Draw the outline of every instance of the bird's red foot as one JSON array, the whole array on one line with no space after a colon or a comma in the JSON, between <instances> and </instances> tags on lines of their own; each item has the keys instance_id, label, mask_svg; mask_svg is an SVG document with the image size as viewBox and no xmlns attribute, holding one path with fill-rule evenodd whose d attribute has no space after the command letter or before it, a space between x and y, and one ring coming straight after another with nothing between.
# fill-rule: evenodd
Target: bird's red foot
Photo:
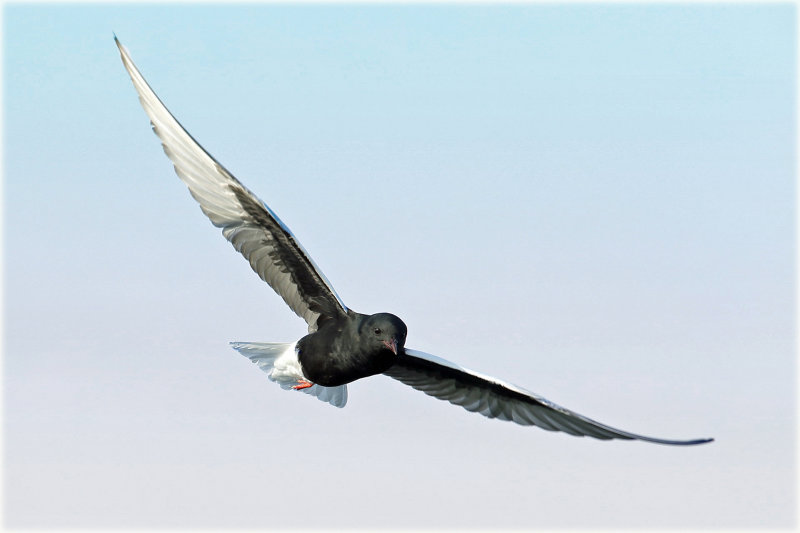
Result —
<instances>
[{"instance_id":1,"label":"bird's red foot","mask_svg":"<svg viewBox=\"0 0 800 533\"><path fill-rule=\"evenodd\" d=\"M297 385L293 386L292 389L297 390L308 388L314 385L310 382L306 380L298 380Z\"/></svg>"}]
</instances>

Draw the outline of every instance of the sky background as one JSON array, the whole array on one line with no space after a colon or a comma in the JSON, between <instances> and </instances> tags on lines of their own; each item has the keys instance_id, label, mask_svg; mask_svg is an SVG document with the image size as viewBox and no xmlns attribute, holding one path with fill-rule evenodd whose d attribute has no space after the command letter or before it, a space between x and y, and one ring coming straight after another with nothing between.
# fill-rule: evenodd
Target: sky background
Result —
<instances>
[{"instance_id":1,"label":"sky background","mask_svg":"<svg viewBox=\"0 0 800 533\"><path fill-rule=\"evenodd\" d=\"M5 5L3 22L4 168L3 524L7 527L276 527L682 528L791 527L795 522L795 253L796 33L794 5L404 5L400 6ZM381 376L351 384L348 407L341 410L279 387L228 345L228 341L294 341L306 328L204 217L162 152L112 42L115 31L161 99L198 141L279 214L314 258L347 305L361 312L393 311L410 327L407 345L516 383L578 412L622 429L663 438L716 437L714 444L687 448L577 438L482 418Z\"/></svg>"}]
</instances>

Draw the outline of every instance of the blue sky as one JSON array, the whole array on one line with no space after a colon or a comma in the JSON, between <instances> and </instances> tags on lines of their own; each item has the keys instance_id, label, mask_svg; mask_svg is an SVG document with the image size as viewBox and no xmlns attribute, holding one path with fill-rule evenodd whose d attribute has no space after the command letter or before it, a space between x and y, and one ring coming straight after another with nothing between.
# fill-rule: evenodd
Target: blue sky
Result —
<instances>
[{"instance_id":1,"label":"blue sky","mask_svg":"<svg viewBox=\"0 0 800 533\"><path fill-rule=\"evenodd\" d=\"M681 5L237 5L4 5L4 520L7 527L465 527L789 527L795 521L795 263L796 28L793 4ZM344 411L280 389L226 344L233 340L293 341L306 329L202 215L164 157L118 57L111 33L116 33L156 92L196 139L283 218L349 305L360 312L393 311L410 326L407 345L513 382L614 427L665 438L716 437L714 444L690 449L581 439L484 419L380 376L353 384Z\"/></svg>"}]
</instances>

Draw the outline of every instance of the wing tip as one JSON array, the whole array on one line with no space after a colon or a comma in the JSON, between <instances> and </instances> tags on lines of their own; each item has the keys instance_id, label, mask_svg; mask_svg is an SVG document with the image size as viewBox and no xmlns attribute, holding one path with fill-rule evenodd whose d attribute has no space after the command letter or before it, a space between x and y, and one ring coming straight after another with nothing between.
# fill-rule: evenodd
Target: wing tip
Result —
<instances>
[{"instance_id":1,"label":"wing tip","mask_svg":"<svg viewBox=\"0 0 800 533\"><path fill-rule=\"evenodd\" d=\"M700 439L697 439L687 442L687 444L692 445L705 444L710 443L715 441L715 439L713 438L704 438Z\"/></svg>"},{"instance_id":2,"label":"wing tip","mask_svg":"<svg viewBox=\"0 0 800 533\"><path fill-rule=\"evenodd\" d=\"M692 446L706 444L716 441L714 438L705 438L689 440L680 441L659 439L648 438L644 438L638 437L637 440L641 440L658 444L678 446Z\"/></svg>"}]
</instances>

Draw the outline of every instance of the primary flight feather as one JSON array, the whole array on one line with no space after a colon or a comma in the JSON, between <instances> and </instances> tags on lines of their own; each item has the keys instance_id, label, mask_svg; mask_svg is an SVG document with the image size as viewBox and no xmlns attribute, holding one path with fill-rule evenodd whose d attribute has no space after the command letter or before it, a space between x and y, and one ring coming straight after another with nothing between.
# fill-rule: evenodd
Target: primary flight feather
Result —
<instances>
[{"instance_id":1,"label":"primary flight feather","mask_svg":"<svg viewBox=\"0 0 800 533\"><path fill-rule=\"evenodd\" d=\"M464 368L429 354L404 347L408 328L397 316L387 313L364 315L347 308L316 264L277 215L199 145L172 115L152 90L132 61L126 48L115 38L123 63L132 80L140 101L176 172L208 218L249 262L253 270L279 294L290 308L307 323L309 334L293 343L232 343L232 347L253 361L283 388L303 391L341 408L347 401L347 383L376 374L384 374L430 395L489 417L566 433L603 439L642 440L661 444L688 445L709 442L714 439L670 440L647 437L612 428L557 405L536 394L506 382Z\"/></svg>"}]
</instances>

